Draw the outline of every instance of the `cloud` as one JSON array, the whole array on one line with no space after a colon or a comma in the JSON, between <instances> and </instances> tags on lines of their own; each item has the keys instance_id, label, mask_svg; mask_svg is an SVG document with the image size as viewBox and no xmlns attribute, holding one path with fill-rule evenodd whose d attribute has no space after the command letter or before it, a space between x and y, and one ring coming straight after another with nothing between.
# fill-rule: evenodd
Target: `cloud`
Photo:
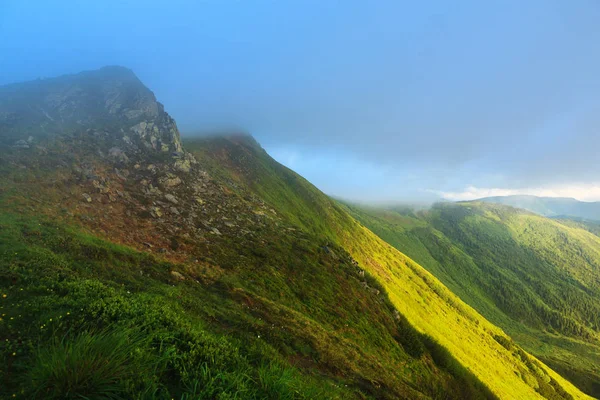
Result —
<instances>
[{"instance_id":1,"label":"cloud","mask_svg":"<svg viewBox=\"0 0 600 400\"><path fill-rule=\"evenodd\" d=\"M470 186L459 192L445 192L435 191L435 193L447 200L457 201L466 200L473 200L487 197L517 195L532 195L542 197L565 197L574 198L581 201L600 201L600 184L576 184L572 185L546 187L513 189L493 188L482 188Z\"/></svg>"},{"instance_id":2,"label":"cloud","mask_svg":"<svg viewBox=\"0 0 600 400\"><path fill-rule=\"evenodd\" d=\"M159 7L142 0L130 0L109 6L102 2L9 2L0 13L0 37L12 38L0 42L0 84L63 74L117 64L132 68L176 120L183 134L234 129L251 133L267 148L284 148L300 154L295 160L282 153L277 155L332 195L386 199L421 193L426 189L459 194L468 186L511 191L537 187L566 187L574 182L592 186L600 175L600 101L599 4L595 1L542 0L486 2L471 0L414 2L349 0L341 2L311 0L261 1L173 0L176 7ZM329 160L309 160L317 152ZM148 23L131 25L134 20Z\"/></svg>"},{"instance_id":3,"label":"cloud","mask_svg":"<svg viewBox=\"0 0 600 400\"><path fill-rule=\"evenodd\" d=\"M299 173L327 194L343 199L373 203L396 203L400 202L431 203L440 199L437 195L423 188L424 183L420 174L371 161L366 161L357 157L352 153L337 152L324 149L317 150L308 148L292 149L285 147L264 147L276 160Z\"/></svg>"}]
</instances>

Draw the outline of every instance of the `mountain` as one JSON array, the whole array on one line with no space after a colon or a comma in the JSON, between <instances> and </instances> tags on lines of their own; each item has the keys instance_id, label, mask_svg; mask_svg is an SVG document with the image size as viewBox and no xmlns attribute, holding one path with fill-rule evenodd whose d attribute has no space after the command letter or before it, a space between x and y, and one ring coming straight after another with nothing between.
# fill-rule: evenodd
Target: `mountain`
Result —
<instances>
[{"instance_id":1,"label":"mountain","mask_svg":"<svg viewBox=\"0 0 600 400\"><path fill-rule=\"evenodd\" d=\"M348 210L363 224L396 248L400 249L434 275L463 300L492 322L505 330L517 343L578 385L583 391L600 398L600 239L596 225L568 220L553 220L507 206L481 202L438 203L428 211L414 212L404 209L378 209L348 205Z\"/></svg>"},{"instance_id":2,"label":"mountain","mask_svg":"<svg viewBox=\"0 0 600 400\"><path fill-rule=\"evenodd\" d=\"M0 88L0 277L1 305L0 397L39 398L225 399L238 398L285 399L496 399L583 399L588 397L462 301L430 273L357 222L339 203L329 198L304 179L275 161L251 137L244 135L190 139L182 143L175 122L131 71L118 66L101 70Z\"/></svg>"},{"instance_id":3,"label":"mountain","mask_svg":"<svg viewBox=\"0 0 600 400\"><path fill-rule=\"evenodd\" d=\"M507 205L527 210L543 216L552 217L572 217L600 221L600 202L584 202L571 198L540 197L523 195L515 195L513 196L504 196L483 198L477 201Z\"/></svg>"}]
</instances>

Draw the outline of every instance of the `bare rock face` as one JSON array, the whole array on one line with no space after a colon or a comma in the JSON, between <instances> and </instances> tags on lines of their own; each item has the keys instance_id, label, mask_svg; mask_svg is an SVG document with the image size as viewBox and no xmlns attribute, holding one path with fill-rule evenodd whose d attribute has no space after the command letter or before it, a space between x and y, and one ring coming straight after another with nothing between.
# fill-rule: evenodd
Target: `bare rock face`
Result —
<instances>
[{"instance_id":1,"label":"bare rock face","mask_svg":"<svg viewBox=\"0 0 600 400\"><path fill-rule=\"evenodd\" d=\"M0 87L0 144L12 145L16 143L27 142L28 138L43 139L51 136L74 135L91 132L106 139L109 148L131 149L158 152L182 152L180 135L174 120L164 111L164 107L156 99L154 95L135 75L131 70L121 67L105 67L98 70L85 72L77 74L10 85Z\"/></svg>"}]
</instances>

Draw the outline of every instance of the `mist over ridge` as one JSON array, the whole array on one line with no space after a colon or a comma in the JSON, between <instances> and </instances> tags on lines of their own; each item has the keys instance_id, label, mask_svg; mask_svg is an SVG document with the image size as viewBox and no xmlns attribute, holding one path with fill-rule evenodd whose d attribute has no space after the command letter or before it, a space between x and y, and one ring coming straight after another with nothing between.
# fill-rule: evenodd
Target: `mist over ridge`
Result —
<instances>
[{"instance_id":1,"label":"mist over ridge","mask_svg":"<svg viewBox=\"0 0 600 400\"><path fill-rule=\"evenodd\" d=\"M59 1L3 2L0 6L0 34L7 39L0 44L2 63L0 85L100 68L105 65L125 65L155 92L177 122L184 136L196 132L248 131L277 159L314 181L328 194L364 201L424 200L432 197L470 199L501 191L537 194L547 191L584 200L600 200L597 126L600 58L595 50L600 34L596 27L600 12L597 2L544 1L483 3L470 0L416 4L381 1L376 5L357 1L339 3L310 1L175 1L165 8L156 3L131 0L107 6L101 3ZM469 197L469 187L476 188L476 196Z\"/></svg>"}]
</instances>

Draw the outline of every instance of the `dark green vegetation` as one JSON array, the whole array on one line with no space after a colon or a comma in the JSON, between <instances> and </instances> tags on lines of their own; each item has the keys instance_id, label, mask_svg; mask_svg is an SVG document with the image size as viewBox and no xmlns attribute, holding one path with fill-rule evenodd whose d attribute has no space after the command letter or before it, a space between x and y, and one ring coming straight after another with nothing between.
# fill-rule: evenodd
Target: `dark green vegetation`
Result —
<instances>
[{"instance_id":1,"label":"dark green vegetation","mask_svg":"<svg viewBox=\"0 0 600 400\"><path fill-rule=\"evenodd\" d=\"M428 211L415 213L405 210L384 210L347 206L354 216L389 243L400 249L431 272L464 300L491 321L505 329L518 343L576 384L587 393L600 398L600 238L591 233L598 227L594 224L569 220L549 220L512 207L483 203L470 202L455 204L438 204Z\"/></svg>"},{"instance_id":2,"label":"dark green vegetation","mask_svg":"<svg viewBox=\"0 0 600 400\"><path fill-rule=\"evenodd\" d=\"M384 298L365 291L356 277L357 269L343 250L299 232L287 235L264 231L259 240L269 242L241 248L230 242L232 258L235 254L242 264L228 266L215 281L211 271L201 272L193 265L173 263L98 239L66 225L27 215L24 209L15 215L9 192L3 196L0 224L0 280L3 294L0 333L3 343L1 377L5 396L56 398L84 395L89 398L215 398L265 398L436 397L441 393L454 398L493 398L482 385L435 342L414 330L402 316L394 317L393 306ZM193 271L195 279L187 279L174 285L171 270ZM367 280L374 289L378 283Z\"/></svg>"},{"instance_id":3,"label":"dark green vegetation","mask_svg":"<svg viewBox=\"0 0 600 400\"><path fill-rule=\"evenodd\" d=\"M214 398L308 398L347 397L346 381L302 376L269 342L279 343L282 352L312 361L312 345L291 333L283 334L279 318L293 318L293 314L268 316L269 311L288 314L293 311L258 302L246 313L251 297L238 287L236 296L227 296L229 281L205 287L195 282L174 287L169 278L170 264L120 246L116 246L54 223L10 214L3 210L1 222L2 308L2 379L5 397L15 392L19 397L58 398L85 396L89 398Z\"/></svg>"},{"instance_id":4,"label":"dark green vegetation","mask_svg":"<svg viewBox=\"0 0 600 400\"><path fill-rule=\"evenodd\" d=\"M503 196L483 198L477 201L485 202L508 205L513 207L527 210L543 216L552 217L560 217L577 218L600 221L600 202L584 202L571 198L563 198L541 197L522 195L515 195L513 196Z\"/></svg>"},{"instance_id":5,"label":"dark green vegetation","mask_svg":"<svg viewBox=\"0 0 600 400\"><path fill-rule=\"evenodd\" d=\"M298 175L274 161L248 136L193 140L182 149L176 125L130 71L112 68L47 82L28 96L0 91L0 122L11 134L0 142L0 280L2 320L0 324L0 390L3 397L42 398L206 399L398 398L411 399L570 399L586 397L563 378L517 346L505 334L464 303L424 269L359 224L340 206Z\"/></svg>"},{"instance_id":6,"label":"dark green vegetation","mask_svg":"<svg viewBox=\"0 0 600 400\"><path fill-rule=\"evenodd\" d=\"M187 147L195 154L201 164L208 167L211 174L231 183L232 186L243 185L275 205L278 214L286 216L296 224L350 248L356 258L373 265L376 271L386 277L386 273L374 258L382 255L382 262L396 262L397 254L393 254L374 242L375 238L364 234L363 228L350 218L343 208L323 195L308 182L293 172L274 161L250 137L200 139L187 143ZM462 352L461 345L462 335L470 335L462 329L473 330L473 326L454 326L457 320L451 321L427 313L422 329L429 329L428 324L434 324L444 338L453 335L459 335L450 343L457 346L456 350ZM538 392L549 398L562 394L569 397L553 378L544 375L539 382ZM408 275L417 272L415 276L404 280L402 291L410 296L420 297L424 292L410 288L413 278L417 282L421 279L427 280L418 269L413 271L402 271ZM453 298L445 298L442 289L431 282L426 290L434 291L446 302L453 304ZM417 343L412 347L410 340L404 343L405 350L414 355L419 354L423 346ZM443 347L438 347L439 351L432 351L432 357L442 363L448 353ZM521 360L525 354L518 347L510 345L508 349ZM418 319L417 305L412 306L407 305L406 313ZM478 359L490 350L478 351L477 345L472 344L469 350L476 352ZM492 335L491 341L497 345L504 335ZM531 362L526 361L524 367L532 370L539 370ZM547 383L558 385L556 390L545 390ZM482 367L490 371L483 357L480 362ZM398 287L386 286L387 290L397 291ZM471 363L471 355L467 355L466 363ZM534 373L529 379L537 380ZM465 318L473 318L465 312ZM436 300L430 299L431 304L435 304ZM389 277L383 279L390 284ZM524 373L526 369L518 369ZM518 375L522 372L514 372Z\"/></svg>"}]
</instances>

